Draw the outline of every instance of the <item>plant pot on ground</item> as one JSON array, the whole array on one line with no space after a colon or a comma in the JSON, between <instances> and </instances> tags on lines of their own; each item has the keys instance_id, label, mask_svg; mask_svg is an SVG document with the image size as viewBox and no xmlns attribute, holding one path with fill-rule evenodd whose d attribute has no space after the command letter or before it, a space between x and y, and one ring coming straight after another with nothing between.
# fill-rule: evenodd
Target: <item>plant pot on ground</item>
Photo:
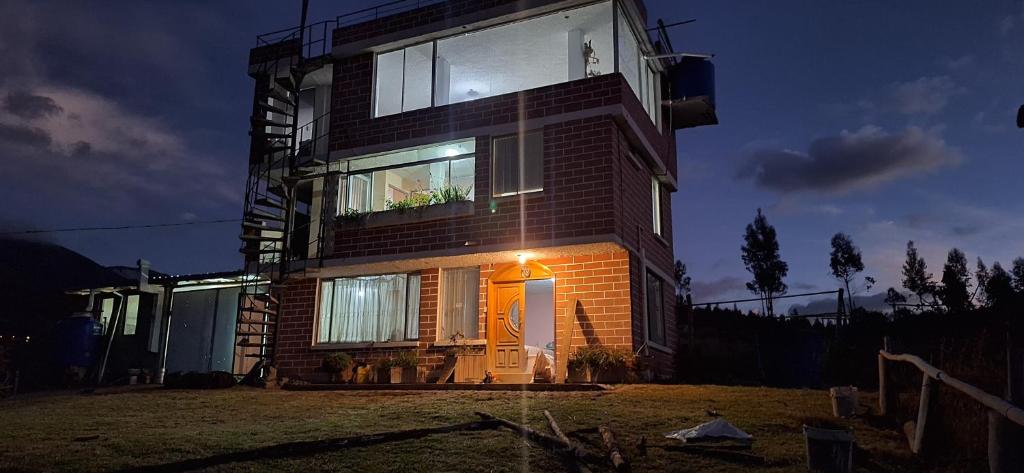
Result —
<instances>
[{"instance_id":1,"label":"plant pot on ground","mask_svg":"<svg viewBox=\"0 0 1024 473\"><path fill-rule=\"evenodd\" d=\"M399 353L394 360L390 375L392 384L399 383L411 384L417 382L417 369L419 361L419 357L415 351L409 350Z\"/></svg>"},{"instance_id":2,"label":"plant pot on ground","mask_svg":"<svg viewBox=\"0 0 1024 473\"><path fill-rule=\"evenodd\" d=\"M395 362L393 358L388 357L377 360L374 366L374 371L375 383L380 384L392 384L392 377L391 372Z\"/></svg>"},{"instance_id":3,"label":"plant pot on ground","mask_svg":"<svg viewBox=\"0 0 1024 473\"><path fill-rule=\"evenodd\" d=\"M346 353L340 352L327 354L323 359L322 364L322 369L328 373L332 382L339 383L347 383L351 381L353 372L352 373L353 360L351 356Z\"/></svg>"},{"instance_id":4,"label":"plant pot on ground","mask_svg":"<svg viewBox=\"0 0 1024 473\"><path fill-rule=\"evenodd\" d=\"M570 380L576 382L622 382L627 368L631 363L632 353L626 350L596 344L578 347L570 358L569 363ZM616 376L605 376L612 374Z\"/></svg>"}]
</instances>

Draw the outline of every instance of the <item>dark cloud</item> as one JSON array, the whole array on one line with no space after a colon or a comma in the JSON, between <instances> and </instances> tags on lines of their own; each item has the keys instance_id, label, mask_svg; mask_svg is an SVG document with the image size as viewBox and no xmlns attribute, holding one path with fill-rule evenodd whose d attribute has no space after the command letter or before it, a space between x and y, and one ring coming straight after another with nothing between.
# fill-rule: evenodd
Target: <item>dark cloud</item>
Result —
<instances>
[{"instance_id":1,"label":"dark cloud","mask_svg":"<svg viewBox=\"0 0 1024 473\"><path fill-rule=\"evenodd\" d=\"M52 141L50 134L45 130L39 128L21 125L8 125L0 122L0 149L7 149L14 146L24 146L43 149L49 147Z\"/></svg>"},{"instance_id":2,"label":"dark cloud","mask_svg":"<svg viewBox=\"0 0 1024 473\"><path fill-rule=\"evenodd\" d=\"M717 299L730 294L734 294L738 291L746 291L745 281L735 276L728 276L719 279L708 281L694 280L691 285L693 296L695 302L707 302L713 299Z\"/></svg>"},{"instance_id":3,"label":"dark cloud","mask_svg":"<svg viewBox=\"0 0 1024 473\"><path fill-rule=\"evenodd\" d=\"M811 143L806 153L792 150L764 150L753 152L741 166L736 175L739 179L751 179L760 187L782 193L809 192L828 193L842 193L874 187L882 183L918 175L960 162L962 158L958 151L948 146L939 136L916 127L910 127L897 134L889 134L874 126L866 126L855 132L843 132L839 135L820 138Z\"/></svg>"},{"instance_id":4,"label":"dark cloud","mask_svg":"<svg viewBox=\"0 0 1024 473\"><path fill-rule=\"evenodd\" d=\"M52 98L40 95L36 95L22 91L10 91L6 96L3 103L3 109L11 114L24 119L35 119L60 114L63 110Z\"/></svg>"}]
</instances>

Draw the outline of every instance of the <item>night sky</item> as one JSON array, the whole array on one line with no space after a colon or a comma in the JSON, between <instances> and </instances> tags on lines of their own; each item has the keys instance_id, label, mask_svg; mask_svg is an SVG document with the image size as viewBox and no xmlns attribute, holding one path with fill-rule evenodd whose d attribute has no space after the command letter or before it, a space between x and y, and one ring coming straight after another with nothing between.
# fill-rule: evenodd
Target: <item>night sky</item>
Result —
<instances>
[{"instance_id":1,"label":"night sky","mask_svg":"<svg viewBox=\"0 0 1024 473\"><path fill-rule=\"evenodd\" d=\"M873 294L898 285L906 240L913 238L936 275L950 246L962 248L972 262L978 256L1006 264L1024 252L1024 155L1024 131L1014 127L1015 108L1024 102L1024 4L1021 0L963 1L652 1L647 2L650 16L671 22L697 17L697 22L671 30L675 50L716 53L719 125L679 132L680 191L673 196L676 255L688 264L697 301L749 295L739 254L744 226L761 206L779 232L782 257L791 265L787 281L793 293L837 288L828 274L829 238L839 230L850 234L863 251L868 274L879 280ZM270 2L6 0L0 4L0 151L5 180L0 190L0 230L198 221L240 217L248 146L248 123L253 83L246 73L247 53L257 34L297 25L299 0ZM105 264L129 264L144 256L160 271L178 273L234 269L241 266L237 223L144 230L51 234L44 236ZM378 2L311 1L311 22Z\"/></svg>"}]
</instances>

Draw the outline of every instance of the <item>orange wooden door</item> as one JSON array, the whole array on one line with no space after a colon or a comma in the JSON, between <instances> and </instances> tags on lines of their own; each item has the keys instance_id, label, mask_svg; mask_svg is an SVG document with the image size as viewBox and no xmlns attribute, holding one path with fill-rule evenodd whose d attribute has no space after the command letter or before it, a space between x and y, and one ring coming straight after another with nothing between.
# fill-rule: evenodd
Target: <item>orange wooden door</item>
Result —
<instances>
[{"instance_id":1,"label":"orange wooden door","mask_svg":"<svg viewBox=\"0 0 1024 473\"><path fill-rule=\"evenodd\" d=\"M527 355L524 346L525 322L525 285L521 282L515 283L494 284L489 310L488 339L488 349L493 370L499 381L506 383L529 383L530 377L526 370Z\"/></svg>"}]
</instances>

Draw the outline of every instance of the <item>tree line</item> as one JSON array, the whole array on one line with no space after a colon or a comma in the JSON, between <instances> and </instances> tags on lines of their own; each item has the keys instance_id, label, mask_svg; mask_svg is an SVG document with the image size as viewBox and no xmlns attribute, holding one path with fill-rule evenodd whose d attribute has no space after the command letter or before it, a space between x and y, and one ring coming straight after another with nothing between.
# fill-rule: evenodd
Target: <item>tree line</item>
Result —
<instances>
[{"instance_id":1,"label":"tree line","mask_svg":"<svg viewBox=\"0 0 1024 473\"><path fill-rule=\"evenodd\" d=\"M973 273L969 267L966 255L958 248L950 249L940 277L937 281L912 241L908 241L905 261L902 268L902 286L916 301L909 304L905 295L894 287L887 288L885 302L895 311L902 306L951 312L963 312L979 307L1001 307L1016 303L1024 303L1024 257L1015 257L1008 272L997 260L990 268L978 256ZM745 283L746 288L760 299L763 314L775 316L774 300L788 292L788 287L784 280L788 273L789 265L781 258L777 232L767 219L762 210L758 209L754 220L746 226L741 247L741 257L745 270L751 274L751 280ZM840 232L832 236L829 269L832 276L843 286L848 310L852 312L856 307L853 296L857 290L870 291L876 281L872 276L860 276L865 270L862 254L849 235ZM689 297L691 279L687 274L686 265L677 260L675 270L677 293L683 298ZM858 277L862 278L858 288Z\"/></svg>"}]
</instances>

